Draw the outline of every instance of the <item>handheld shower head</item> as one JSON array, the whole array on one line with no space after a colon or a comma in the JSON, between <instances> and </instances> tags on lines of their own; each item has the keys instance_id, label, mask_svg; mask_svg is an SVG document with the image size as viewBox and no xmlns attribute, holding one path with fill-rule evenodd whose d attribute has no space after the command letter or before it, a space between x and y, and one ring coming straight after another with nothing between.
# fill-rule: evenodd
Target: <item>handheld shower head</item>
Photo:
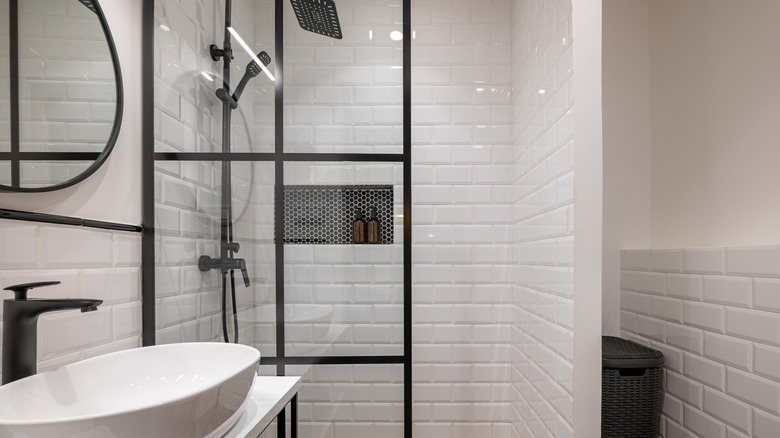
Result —
<instances>
[{"instance_id":1,"label":"handheld shower head","mask_svg":"<svg viewBox=\"0 0 780 438\"><path fill-rule=\"evenodd\" d=\"M255 77L259 75L262 71L259 65L253 60L247 66L246 70L246 74L252 75L250 77ZM271 60L270 56L264 51L261 51L257 56L263 64L264 66L268 66L270 64Z\"/></svg>"},{"instance_id":2,"label":"handheld shower head","mask_svg":"<svg viewBox=\"0 0 780 438\"><path fill-rule=\"evenodd\" d=\"M248 64L244 75L237 86L233 95L233 100L237 103L245 87L251 78L258 76L262 71L261 67L253 60ZM263 64L264 66L268 66L271 62L271 58L265 51L261 51L257 56Z\"/></svg>"}]
</instances>

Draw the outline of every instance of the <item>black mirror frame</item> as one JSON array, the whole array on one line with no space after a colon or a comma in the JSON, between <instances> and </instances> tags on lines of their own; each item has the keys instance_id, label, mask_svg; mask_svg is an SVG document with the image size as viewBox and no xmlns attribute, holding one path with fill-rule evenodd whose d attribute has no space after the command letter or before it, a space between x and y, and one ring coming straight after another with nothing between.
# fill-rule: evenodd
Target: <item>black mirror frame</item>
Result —
<instances>
[{"instance_id":1,"label":"black mirror frame","mask_svg":"<svg viewBox=\"0 0 780 438\"><path fill-rule=\"evenodd\" d=\"M115 74L116 94L116 107L113 126L105 147L91 165L84 171L73 178L60 183L44 187L29 188L8 186L0 184L0 192L22 192L27 193L55 191L72 186L83 181L96 172L107 159L113 149L118 137L122 121L124 104L122 75L116 46L105 16L98 0L91 0L95 7L95 12L101 24L112 59Z\"/></svg>"}]
</instances>

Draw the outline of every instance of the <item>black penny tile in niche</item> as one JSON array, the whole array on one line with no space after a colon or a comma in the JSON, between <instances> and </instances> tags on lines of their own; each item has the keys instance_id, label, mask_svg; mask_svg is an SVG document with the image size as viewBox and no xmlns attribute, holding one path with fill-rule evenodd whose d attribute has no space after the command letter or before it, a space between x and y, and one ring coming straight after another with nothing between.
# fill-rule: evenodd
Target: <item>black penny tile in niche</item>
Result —
<instances>
[{"instance_id":1,"label":"black penny tile in niche","mask_svg":"<svg viewBox=\"0 0 780 438\"><path fill-rule=\"evenodd\" d=\"M371 207L376 208L380 226L380 244L393 244L393 185L291 185L284 187L285 204L284 211L285 237L283 241L287 244L352 244L352 223L355 218L355 209L363 209L364 217L368 220Z\"/></svg>"}]
</instances>

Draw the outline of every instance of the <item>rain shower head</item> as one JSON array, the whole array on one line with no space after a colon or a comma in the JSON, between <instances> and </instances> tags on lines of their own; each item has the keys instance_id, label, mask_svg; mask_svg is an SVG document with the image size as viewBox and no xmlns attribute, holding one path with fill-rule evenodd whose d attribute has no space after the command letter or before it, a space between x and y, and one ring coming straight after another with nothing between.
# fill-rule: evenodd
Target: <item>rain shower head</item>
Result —
<instances>
[{"instance_id":1,"label":"rain shower head","mask_svg":"<svg viewBox=\"0 0 780 438\"><path fill-rule=\"evenodd\" d=\"M342 39L342 34L334 0L291 0L292 6L298 21L302 29L336 39Z\"/></svg>"},{"instance_id":2,"label":"rain shower head","mask_svg":"<svg viewBox=\"0 0 780 438\"><path fill-rule=\"evenodd\" d=\"M247 66L246 71L235 90L233 96L233 100L237 103L245 87L251 78L258 76L262 71L261 67L253 60ZM261 51L256 57L262 62L264 66L268 66L271 61L271 57L265 51Z\"/></svg>"}]
</instances>

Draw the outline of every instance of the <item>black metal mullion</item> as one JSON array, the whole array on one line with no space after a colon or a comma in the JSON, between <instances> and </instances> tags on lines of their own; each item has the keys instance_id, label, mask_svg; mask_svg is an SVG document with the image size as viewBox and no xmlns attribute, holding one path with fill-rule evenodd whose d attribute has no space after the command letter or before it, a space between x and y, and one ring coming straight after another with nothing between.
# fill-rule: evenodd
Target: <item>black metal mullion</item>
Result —
<instances>
[{"instance_id":1,"label":"black metal mullion","mask_svg":"<svg viewBox=\"0 0 780 438\"><path fill-rule=\"evenodd\" d=\"M284 124L283 115L284 93L283 54L284 50L283 41L283 0L275 0L275 53L276 57L275 68L275 89L274 112L275 116L274 125L275 134L274 141L274 167L275 171L274 198L275 271L276 337L276 356L281 360L276 365L276 376L286 376L285 355L285 349L284 272ZM277 417L277 437L286 438L286 426L285 409Z\"/></svg>"},{"instance_id":2,"label":"black metal mullion","mask_svg":"<svg viewBox=\"0 0 780 438\"><path fill-rule=\"evenodd\" d=\"M412 308L413 304L412 295L412 171L412 118L411 111L412 107L411 80L411 43L412 37L411 14L411 0L403 0L403 136L403 174L404 250L404 393L404 437L412 438L413 423L412 360Z\"/></svg>"},{"instance_id":3,"label":"black metal mullion","mask_svg":"<svg viewBox=\"0 0 780 438\"><path fill-rule=\"evenodd\" d=\"M274 161L275 157L275 153L229 152L154 152L154 158L158 161Z\"/></svg>"},{"instance_id":4,"label":"black metal mullion","mask_svg":"<svg viewBox=\"0 0 780 438\"><path fill-rule=\"evenodd\" d=\"M284 0L275 0L275 53L276 57L275 68L275 93L274 110L275 118L274 122L275 132L274 144L275 182L274 188L275 194L274 214L275 246L275 274L276 292L275 296L276 308L276 357L281 360L277 364L277 375L282 376L286 375L285 362L285 341L284 262L284 142L284 76L283 69L284 47L283 16ZM280 419L279 432L280 438L284 438L284 417Z\"/></svg>"},{"instance_id":5,"label":"black metal mullion","mask_svg":"<svg viewBox=\"0 0 780 438\"><path fill-rule=\"evenodd\" d=\"M143 7L143 23L142 52L148 55L143 57L142 70L142 143L143 147L142 156L142 222L144 229L142 236L142 341L144 346L156 345L155 275L155 211L154 194L155 190L154 165L154 56L150 55L154 53L154 0L144 0Z\"/></svg>"},{"instance_id":6,"label":"black metal mullion","mask_svg":"<svg viewBox=\"0 0 780 438\"><path fill-rule=\"evenodd\" d=\"M261 365L335 365L358 364L405 364L405 355L398 355L396 356L296 356L274 357L261 357Z\"/></svg>"},{"instance_id":7,"label":"black metal mullion","mask_svg":"<svg viewBox=\"0 0 780 438\"><path fill-rule=\"evenodd\" d=\"M19 71L18 24L18 0L9 0L9 57L10 69L9 73L10 91L10 143L11 157L10 161L11 169L11 187L21 187L20 162L19 156L14 155L20 153L20 114L19 103L20 99L19 86Z\"/></svg>"},{"instance_id":8,"label":"black metal mullion","mask_svg":"<svg viewBox=\"0 0 780 438\"><path fill-rule=\"evenodd\" d=\"M158 152L154 153L155 160L164 161L266 161L276 161L281 153L281 161L328 162L395 162L400 163L404 162L404 154L364 154L342 153L286 153L282 151L270 153L236 152Z\"/></svg>"},{"instance_id":9,"label":"black metal mullion","mask_svg":"<svg viewBox=\"0 0 780 438\"><path fill-rule=\"evenodd\" d=\"M298 432L298 393L294 394L290 402L290 407L291 415L290 413L291 421L291 438L298 438L297 430Z\"/></svg>"},{"instance_id":10,"label":"black metal mullion","mask_svg":"<svg viewBox=\"0 0 780 438\"><path fill-rule=\"evenodd\" d=\"M344 161L349 162L403 162L403 154L370 154L348 153L284 153L284 161L336 161L340 162Z\"/></svg>"}]
</instances>

